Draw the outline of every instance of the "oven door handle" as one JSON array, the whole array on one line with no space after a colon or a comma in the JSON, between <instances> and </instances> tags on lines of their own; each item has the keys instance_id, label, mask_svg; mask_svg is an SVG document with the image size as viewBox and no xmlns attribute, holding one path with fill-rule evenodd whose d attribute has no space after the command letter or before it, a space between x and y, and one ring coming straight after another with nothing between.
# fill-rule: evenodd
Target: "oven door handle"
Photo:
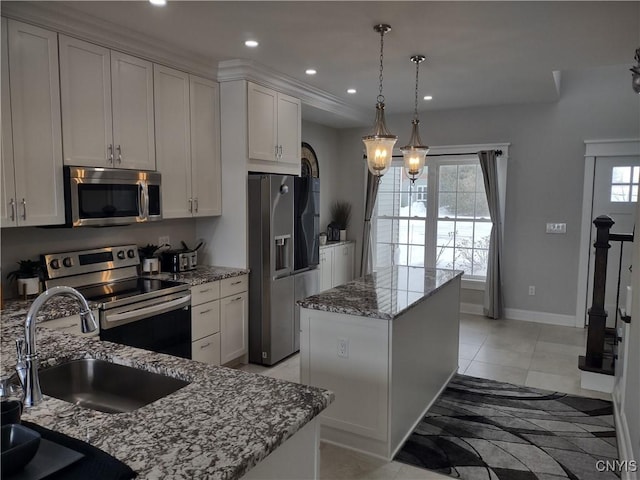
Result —
<instances>
[{"instance_id":1,"label":"oven door handle","mask_svg":"<svg viewBox=\"0 0 640 480\"><path fill-rule=\"evenodd\" d=\"M101 328L107 329L141 320L155 315L159 315L174 310L178 310L191 304L191 295L189 294L177 299L142 308L120 313L111 314L107 313L104 318L104 322Z\"/></svg>"}]
</instances>

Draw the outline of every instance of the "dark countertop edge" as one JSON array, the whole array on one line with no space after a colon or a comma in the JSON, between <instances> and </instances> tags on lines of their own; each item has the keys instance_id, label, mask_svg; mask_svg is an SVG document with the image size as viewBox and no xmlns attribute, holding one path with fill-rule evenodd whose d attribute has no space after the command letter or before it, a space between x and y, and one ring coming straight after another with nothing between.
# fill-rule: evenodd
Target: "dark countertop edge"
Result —
<instances>
[{"instance_id":1,"label":"dark countertop edge","mask_svg":"<svg viewBox=\"0 0 640 480\"><path fill-rule=\"evenodd\" d=\"M433 295L456 279L461 278L465 271L458 270L437 269L432 270L446 270L451 272L455 272L455 275L442 284L431 290L420 298L403 309L394 314L383 313L377 310L371 310L351 308L342 308L342 310L353 310L349 312L340 311L342 307L336 307L332 305L321 304L312 302L308 302L305 300L299 300L295 303L302 308L312 310L321 311L346 315L358 316L390 321L397 318L418 305ZM334 288L339 288L358 280L359 279L355 279L351 282ZM412 292L416 294L421 292ZM321 293L317 295L323 295Z\"/></svg>"}]
</instances>

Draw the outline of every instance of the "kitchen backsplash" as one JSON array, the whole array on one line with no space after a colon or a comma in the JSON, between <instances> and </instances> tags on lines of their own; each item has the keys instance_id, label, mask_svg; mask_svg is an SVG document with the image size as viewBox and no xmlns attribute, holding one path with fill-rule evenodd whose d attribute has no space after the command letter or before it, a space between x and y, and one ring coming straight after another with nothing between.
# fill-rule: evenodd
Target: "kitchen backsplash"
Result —
<instances>
[{"instance_id":1,"label":"kitchen backsplash","mask_svg":"<svg viewBox=\"0 0 640 480\"><path fill-rule=\"evenodd\" d=\"M8 281L6 277L8 273L16 269L18 261L24 259L38 259L40 254L82 249L97 248L110 245L135 244L142 246L148 243L157 244L160 236L169 236L173 248L180 248L180 240L184 241L191 246L195 246L196 242L195 223L194 219L175 219L145 224L116 227L90 228L39 228L33 227L3 228L0 232L1 281L4 298L11 298L16 296L16 284Z\"/></svg>"}]
</instances>

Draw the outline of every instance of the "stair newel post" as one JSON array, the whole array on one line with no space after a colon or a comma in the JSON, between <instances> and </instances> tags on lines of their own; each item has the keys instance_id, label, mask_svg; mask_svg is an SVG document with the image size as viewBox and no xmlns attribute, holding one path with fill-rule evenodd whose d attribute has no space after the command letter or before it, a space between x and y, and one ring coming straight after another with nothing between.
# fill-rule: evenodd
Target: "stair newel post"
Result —
<instances>
[{"instance_id":1,"label":"stair newel post","mask_svg":"<svg viewBox=\"0 0 640 480\"><path fill-rule=\"evenodd\" d=\"M603 355L605 339L606 321L608 315L605 309L605 297L608 251L611 247L609 241L610 229L615 223L609 216L603 215L596 218L593 222L597 230L596 239L594 244L595 250L594 275L592 305L588 312L589 321L587 341L586 358L586 363L589 367L598 368L602 368L603 364Z\"/></svg>"}]
</instances>

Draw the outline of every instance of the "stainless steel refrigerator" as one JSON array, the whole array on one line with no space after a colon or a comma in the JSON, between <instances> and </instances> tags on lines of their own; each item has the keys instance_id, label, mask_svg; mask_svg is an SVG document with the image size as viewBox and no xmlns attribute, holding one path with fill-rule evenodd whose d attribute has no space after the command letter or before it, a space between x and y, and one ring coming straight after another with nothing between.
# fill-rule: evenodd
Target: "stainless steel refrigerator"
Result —
<instances>
[{"instance_id":1,"label":"stainless steel refrigerator","mask_svg":"<svg viewBox=\"0 0 640 480\"><path fill-rule=\"evenodd\" d=\"M319 259L319 179L284 175L250 174L248 182L248 197L249 213L248 217L249 259L249 360L253 363L272 365L299 350L299 308L294 304L298 300L317 293L319 284L317 266Z\"/></svg>"}]
</instances>

